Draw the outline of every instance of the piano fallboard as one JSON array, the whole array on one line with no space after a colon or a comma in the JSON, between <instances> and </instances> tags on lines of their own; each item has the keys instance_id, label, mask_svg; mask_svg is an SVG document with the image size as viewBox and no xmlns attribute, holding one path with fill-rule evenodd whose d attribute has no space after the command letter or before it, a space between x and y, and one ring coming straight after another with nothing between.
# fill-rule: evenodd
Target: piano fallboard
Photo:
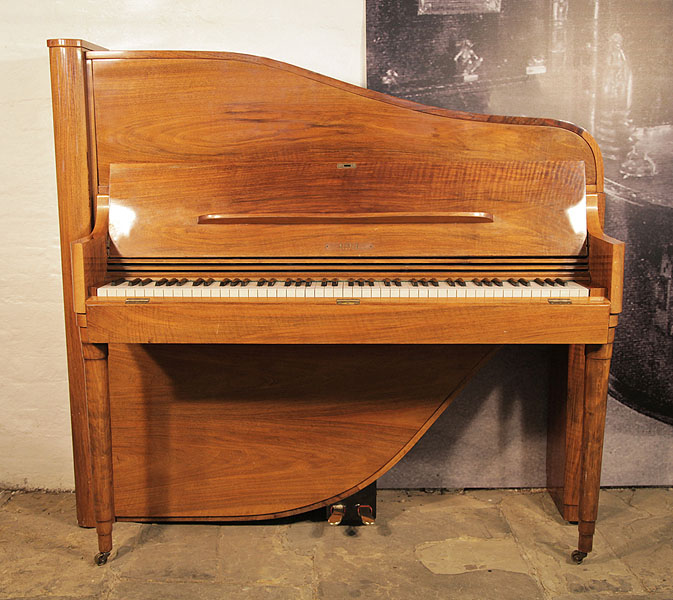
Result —
<instances>
[{"instance_id":1,"label":"piano fallboard","mask_svg":"<svg viewBox=\"0 0 673 600\"><path fill-rule=\"evenodd\" d=\"M87 341L95 343L154 343L385 344L602 344L607 343L611 304L602 297L574 298L557 303L551 298L509 299L359 299L340 303L339 299L207 298L154 298L135 304L140 298L93 297L88 300L85 333Z\"/></svg>"}]
</instances>

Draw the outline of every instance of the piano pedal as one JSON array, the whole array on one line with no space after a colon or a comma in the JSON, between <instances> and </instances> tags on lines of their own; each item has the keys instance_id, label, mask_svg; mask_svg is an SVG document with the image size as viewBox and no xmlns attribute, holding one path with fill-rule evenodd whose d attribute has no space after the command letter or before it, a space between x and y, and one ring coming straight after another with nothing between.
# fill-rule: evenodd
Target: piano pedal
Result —
<instances>
[{"instance_id":1,"label":"piano pedal","mask_svg":"<svg viewBox=\"0 0 673 600\"><path fill-rule=\"evenodd\" d=\"M328 524L334 526L341 524L345 516L346 508L345 504L337 504L329 506Z\"/></svg>"},{"instance_id":2,"label":"piano pedal","mask_svg":"<svg viewBox=\"0 0 673 600\"><path fill-rule=\"evenodd\" d=\"M371 505L362 504L358 504L355 506L358 516L360 517L362 524L366 526L375 524L375 519Z\"/></svg>"},{"instance_id":3,"label":"piano pedal","mask_svg":"<svg viewBox=\"0 0 673 600\"><path fill-rule=\"evenodd\" d=\"M365 525L371 525L375 523L376 515L376 481L365 488L354 494L341 500L337 503L326 507L325 513L329 525L345 525L355 527Z\"/></svg>"}]
</instances>

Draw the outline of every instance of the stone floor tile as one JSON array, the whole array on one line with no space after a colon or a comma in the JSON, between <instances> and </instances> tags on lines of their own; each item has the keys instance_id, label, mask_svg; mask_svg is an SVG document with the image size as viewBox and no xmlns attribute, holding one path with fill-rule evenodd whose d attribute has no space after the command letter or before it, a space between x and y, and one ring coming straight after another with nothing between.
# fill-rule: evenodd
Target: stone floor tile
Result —
<instances>
[{"instance_id":1,"label":"stone floor tile","mask_svg":"<svg viewBox=\"0 0 673 600\"><path fill-rule=\"evenodd\" d=\"M0 491L0 509L10 500L12 496L12 492L10 491Z\"/></svg>"},{"instance_id":2,"label":"stone floor tile","mask_svg":"<svg viewBox=\"0 0 673 600\"><path fill-rule=\"evenodd\" d=\"M528 564L521 555L519 547L512 536L486 539L478 538L465 538L445 540L441 542L427 542L416 547L415 556L430 572L437 574L447 574L454 575L477 570L488 571L495 570L520 573L528 573L529 568Z\"/></svg>"},{"instance_id":3,"label":"stone floor tile","mask_svg":"<svg viewBox=\"0 0 673 600\"><path fill-rule=\"evenodd\" d=\"M93 555L85 551L90 540L92 551L95 546L95 532L78 528L74 520L74 494L21 494L14 495L0 513L0 596L41 596L48 595L85 596L98 594L104 587L105 573L96 570L91 559Z\"/></svg>"},{"instance_id":4,"label":"stone floor tile","mask_svg":"<svg viewBox=\"0 0 673 600\"><path fill-rule=\"evenodd\" d=\"M640 518L624 522L622 526L606 527L599 526L599 535L606 540L612 550L635 575L645 588L651 592L660 591L668 591L673 599L673 514L658 516L647 515L643 513Z\"/></svg>"},{"instance_id":5,"label":"stone floor tile","mask_svg":"<svg viewBox=\"0 0 673 600\"><path fill-rule=\"evenodd\" d=\"M150 599L173 600L311 600L314 596L312 587L284 586L280 587L270 586L258 586L212 583L173 583L169 584L160 582L136 582L122 581L112 588L107 600L146 600Z\"/></svg>"},{"instance_id":6,"label":"stone floor tile","mask_svg":"<svg viewBox=\"0 0 673 600\"><path fill-rule=\"evenodd\" d=\"M233 525L220 527L220 564L218 580L226 582L250 585L299 586L313 585L313 561L311 557L294 551L283 543L283 533L293 525Z\"/></svg>"},{"instance_id":7,"label":"stone floor tile","mask_svg":"<svg viewBox=\"0 0 673 600\"><path fill-rule=\"evenodd\" d=\"M321 580L318 587L318 599L323 600L343 600L349 598L359 598L368 600L385 599L405 599L442 600L457 598L464 600L543 600L544 596L532 578L524 574L495 571L490 572L466 573L452 576L446 575L434 575L429 577L426 573L386 571L386 577L359 572L344 573L341 578L330 578Z\"/></svg>"},{"instance_id":8,"label":"stone floor tile","mask_svg":"<svg viewBox=\"0 0 673 600\"><path fill-rule=\"evenodd\" d=\"M119 577L143 580L172 581L215 581L219 567L218 547L220 527L210 524L146 524L139 529L135 536L120 546L115 525L113 537L117 552L116 556L112 556L108 566L117 573Z\"/></svg>"},{"instance_id":9,"label":"stone floor tile","mask_svg":"<svg viewBox=\"0 0 673 600\"><path fill-rule=\"evenodd\" d=\"M672 596L667 593L649 593L642 595L639 594L635 595L631 594L613 593L609 592L607 593L570 594L568 595L556 596L552 596L550 600L672 600Z\"/></svg>"},{"instance_id":10,"label":"stone floor tile","mask_svg":"<svg viewBox=\"0 0 673 600\"><path fill-rule=\"evenodd\" d=\"M0 600L20 598L135 600L196 598L326 600L356 598L440 598L597 600L601 599L672 600L671 571L673 528L673 490L603 490L594 552L579 566L568 558L577 541L577 527L565 524L547 493L512 490L481 490L446 494L380 490L377 524L373 527L332 527L310 520L258 525L168 525L114 524L114 552L106 566L97 568L91 563L96 547L95 530L77 528L73 494L13 494L0 509Z\"/></svg>"},{"instance_id":11,"label":"stone floor tile","mask_svg":"<svg viewBox=\"0 0 673 600\"><path fill-rule=\"evenodd\" d=\"M555 510L544 494L525 494L504 497L499 507L507 519L524 557L547 593L553 596L574 593L600 592L642 594L648 592L621 559L617 557L599 531L594 540L594 550L581 566L574 564L569 558L577 543L577 526L560 524L559 519L549 519L550 511Z\"/></svg>"},{"instance_id":12,"label":"stone floor tile","mask_svg":"<svg viewBox=\"0 0 673 600\"><path fill-rule=\"evenodd\" d=\"M628 503L634 508L652 515L659 515L664 516L673 514L673 497L672 488L637 488L632 490L632 494Z\"/></svg>"}]
</instances>

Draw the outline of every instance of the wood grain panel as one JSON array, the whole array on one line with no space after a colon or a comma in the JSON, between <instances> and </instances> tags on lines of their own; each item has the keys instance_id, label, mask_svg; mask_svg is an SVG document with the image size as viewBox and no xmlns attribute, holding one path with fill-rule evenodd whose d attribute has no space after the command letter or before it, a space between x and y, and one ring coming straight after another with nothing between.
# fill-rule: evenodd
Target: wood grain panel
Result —
<instances>
[{"instance_id":1,"label":"wood grain panel","mask_svg":"<svg viewBox=\"0 0 673 600\"><path fill-rule=\"evenodd\" d=\"M400 160L383 163L364 161L349 169L338 168L336 163L298 163L276 162L250 165L233 160L215 165L144 164L111 166L110 199L111 255L128 257L315 256L574 256L582 253L586 237L584 168L582 162L456 162L434 163ZM221 212L244 217L271 213L339 215L377 213L399 213L399 218L427 212L487 212L494 222L471 223L321 224L199 224L200 216Z\"/></svg>"},{"instance_id":2,"label":"wood grain panel","mask_svg":"<svg viewBox=\"0 0 673 600\"><path fill-rule=\"evenodd\" d=\"M324 504L362 488L393 465L445 408L445 399L458 389L490 352L489 347L301 346L164 346L110 345L110 380L116 516L259 518L289 514Z\"/></svg>"},{"instance_id":3,"label":"wood grain panel","mask_svg":"<svg viewBox=\"0 0 673 600\"><path fill-rule=\"evenodd\" d=\"M92 527L96 524L91 489L91 459L89 445L87 410L85 395L84 366L73 298L73 268L71 260L71 242L91 233L92 217L92 197L89 156L87 150L90 142L86 99L91 83L86 76L84 50L102 48L81 40L60 39L48 41L50 61L51 84L58 197L61 261L70 402L78 522L81 526Z\"/></svg>"},{"instance_id":4,"label":"wood grain panel","mask_svg":"<svg viewBox=\"0 0 673 600\"><path fill-rule=\"evenodd\" d=\"M199 53L90 53L93 66L99 184L106 187L111 163L150 162L200 162L246 156L256 161L330 156L336 162L359 161L374 157L406 156L419 159L460 160L584 160L588 183L596 184L597 163L592 144L579 129L546 120L517 119L484 117L431 108L379 94L274 61L229 54Z\"/></svg>"},{"instance_id":5,"label":"wood grain panel","mask_svg":"<svg viewBox=\"0 0 673 600\"><path fill-rule=\"evenodd\" d=\"M575 301L571 304L550 305L546 300L493 301L476 299L463 302L433 300L396 302L364 299L357 305L338 305L332 299L291 301L264 299L241 301L234 299L152 299L148 304L125 304L123 299L99 298L87 302L87 333L89 342L134 343L191 343L348 344L387 343L410 344L435 343L474 343L491 344L514 343L600 343L606 341L610 306L608 302L597 300Z\"/></svg>"}]
</instances>

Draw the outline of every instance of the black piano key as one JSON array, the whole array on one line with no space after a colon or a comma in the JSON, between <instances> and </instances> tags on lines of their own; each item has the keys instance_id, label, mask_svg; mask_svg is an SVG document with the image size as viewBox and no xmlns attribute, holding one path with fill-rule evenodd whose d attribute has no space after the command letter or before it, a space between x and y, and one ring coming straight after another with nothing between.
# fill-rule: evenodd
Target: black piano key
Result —
<instances>
[{"instance_id":1,"label":"black piano key","mask_svg":"<svg viewBox=\"0 0 673 600\"><path fill-rule=\"evenodd\" d=\"M348 280L348 286L353 287L355 284L355 280L351 278L351 279Z\"/></svg>"},{"instance_id":2,"label":"black piano key","mask_svg":"<svg viewBox=\"0 0 673 600\"><path fill-rule=\"evenodd\" d=\"M414 278L410 280L411 285L414 287L418 287L418 281Z\"/></svg>"},{"instance_id":3,"label":"black piano key","mask_svg":"<svg viewBox=\"0 0 673 600\"><path fill-rule=\"evenodd\" d=\"M492 283L496 285L496 286L503 287L503 284L501 280L497 278L493 278L492 281Z\"/></svg>"},{"instance_id":4,"label":"black piano key","mask_svg":"<svg viewBox=\"0 0 673 600\"><path fill-rule=\"evenodd\" d=\"M387 278L383 280L384 286L389 287L390 287L391 283L390 279Z\"/></svg>"},{"instance_id":5,"label":"black piano key","mask_svg":"<svg viewBox=\"0 0 673 600\"><path fill-rule=\"evenodd\" d=\"M449 278L447 278L446 281L447 284L452 287L455 287L455 283L453 279Z\"/></svg>"},{"instance_id":6,"label":"black piano key","mask_svg":"<svg viewBox=\"0 0 673 600\"><path fill-rule=\"evenodd\" d=\"M553 281L555 281L555 283L563 287L564 287L567 285L566 281L565 281L560 278L557 278Z\"/></svg>"},{"instance_id":7,"label":"black piano key","mask_svg":"<svg viewBox=\"0 0 673 600\"><path fill-rule=\"evenodd\" d=\"M545 283L541 278L535 278L534 281L537 284L544 287Z\"/></svg>"},{"instance_id":8,"label":"black piano key","mask_svg":"<svg viewBox=\"0 0 673 600\"><path fill-rule=\"evenodd\" d=\"M423 278L419 280L419 283L424 287L428 287L428 283L427 279Z\"/></svg>"},{"instance_id":9,"label":"black piano key","mask_svg":"<svg viewBox=\"0 0 673 600\"><path fill-rule=\"evenodd\" d=\"M288 287L292 285L292 280L288 278L288 279L285 280L284 285L286 287Z\"/></svg>"},{"instance_id":10,"label":"black piano key","mask_svg":"<svg viewBox=\"0 0 673 600\"><path fill-rule=\"evenodd\" d=\"M112 282L111 283L112 286L117 286L123 284L126 280L126 279L122 277L117 279Z\"/></svg>"},{"instance_id":11,"label":"black piano key","mask_svg":"<svg viewBox=\"0 0 673 600\"><path fill-rule=\"evenodd\" d=\"M550 278L545 278L544 283L551 286L555 286L556 285L554 281Z\"/></svg>"},{"instance_id":12,"label":"black piano key","mask_svg":"<svg viewBox=\"0 0 673 600\"><path fill-rule=\"evenodd\" d=\"M130 286L135 286L140 284L142 282L141 278L138 277L128 282Z\"/></svg>"},{"instance_id":13,"label":"black piano key","mask_svg":"<svg viewBox=\"0 0 673 600\"><path fill-rule=\"evenodd\" d=\"M246 278L242 280L241 285L242 286L246 286L250 283L250 279Z\"/></svg>"},{"instance_id":14,"label":"black piano key","mask_svg":"<svg viewBox=\"0 0 673 600\"><path fill-rule=\"evenodd\" d=\"M178 279L176 278L172 278L165 284L168 286L172 286L178 284Z\"/></svg>"},{"instance_id":15,"label":"black piano key","mask_svg":"<svg viewBox=\"0 0 673 600\"><path fill-rule=\"evenodd\" d=\"M303 282L303 280L301 279L297 279L297 281L295 283L295 287L299 287L302 286Z\"/></svg>"},{"instance_id":16,"label":"black piano key","mask_svg":"<svg viewBox=\"0 0 673 600\"><path fill-rule=\"evenodd\" d=\"M311 287L313 280L310 278L308 278L305 282L306 287Z\"/></svg>"},{"instance_id":17,"label":"black piano key","mask_svg":"<svg viewBox=\"0 0 673 600\"><path fill-rule=\"evenodd\" d=\"M212 285L215 281L213 278L209 278L204 282L204 286L208 286Z\"/></svg>"},{"instance_id":18,"label":"black piano key","mask_svg":"<svg viewBox=\"0 0 673 600\"><path fill-rule=\"evenodd\" d=\"M321 281L321 285L322 287L326 287L328 284L328 280L325 278L324 277Z\"/></svg>"},{"instance_id":19,"label":"black piano key","mask_svg":"<svg viewBox=\"0 0 673 600\"><path fill-rule=\"evenodd\" d=\"M141 285L144 286L148 285L153 282L151 278L145 278L141 281Z\"/></svg>"},{"instance_id":20,"label":"black piano key","mask_svg":"<svg viewBox=\"0 0 673 600\"><path fill-rule=\"evenodd\" d=\"M357 280L357 282L359 287L363 287L365 284L365 280L361 278Z\"/></svg>"},{"instance_id":21,"label":"black piano key","mask_svg":"<svg viewBox=\"0 0 673 600\"><path fill-rule=\"evenodd\" d=\"M238 278L234 278L231 283L232 288L233 287L239 285L241 282L242 281Z\"/></svg>"},{"instance_id":22,"label":"black piano key","mask_svg":"<svg viewBox=\"0 0 673 600\"><path fill-rule=\"evenodd\" d=\"M203 278L197 278L193 283L193 285L194 287L202 285L206 282L205 281Z\"/></svg>"},{"instance_id":23,"label":"black piano key","mask_svg":"<svg viewBox=\"0 0 673 600\"><path fill-rule=\"evenodd\" d=\"M268 281L268 285L270 286L274 286L277 282L278 281L274 278L272 278Z\"/></svg>"},{"instance_id":24,"label":"black piano key","mask_svg":"<svg viewBox=\"0 0 673 600\"><path fill-rule=\"evenodd\" d=\"M432 286L437 287L439 286L439 282L435 278L431 278L429 281Z\"/></svg>"},{"instance_id":25,"label":"black piano key","mask_svg":"<svg viewBox=\"0 0 673 600\"><path fill-rule=\"evenodd\" d=\"M466 282L461 278L457 278L455 281L459 286L466 287Z\"/></svg>"},{"instance_id":26,"label":"black piano key","mask_svg":"<svg viewBox=\"0 0 673 600\"><path fill-rule=\"evenodd\" d=\"M257 281L257 287L262 286L266 283L266 279L264 278L261 279Z\"/></svg>"},{"instance_id":27,"label":"black piano key","mask_svg":"<svg viewBox=\"0 0 673 600\"><path fill-rule=\"evenodd\" d=\"M518 281L514 278L510 278L506 281L509 283L513 286L519 287L519 281Z\"/></svg>"},{"instance_id":28,"label":"black piano key","mask_svg":"<svg viewBox=\"0 0 673 600\"><path fill-rule=\"evenodd\" d=\"M189 280L186 278L182 278L177 282L177 286L183 286L188 283Z\"/></svg>"},{"instance_id":29,"label":"black piano key","mask_svg":"<svg viewBox=\"0 0 673 600\"><path fill-rule=\"evenodd\" d=\"M402 285L401 281L399 278L395 278L394 280L393 278L393 284L398 287L401 287Z\"/></svg>"},{"instance_id":30,"label":"black piano key","mask_svg":"<svg viewBox=\"0 0 673 600\"><path fill-rule=\"evenodd\" d=\"M493 284L491 280L487 278L483 278L482 281L482 283L488 287L492 287Z\"/></svg>"},{"instance_id":31,"label":"black piano key","mask_svg":"<svg viewBox=\"0 0 673 600\"><path fill-rule=\"evenodd\" d=\"M337 278L333 278L331 284L332 282L332 286L334 287L338 286L339 282L339 279Z\"/></svg>"},{"instance_id":32,"label":"black piano key","mask_svg":"<svg viewBox=\"0 0 673 600\"><path fill-rule=\"evenodd\" d=\"M475 285L480 286L482 286L483 281L477 278L473 278L472 281Z\"/></svg>"},{"instance_id":33,"label":"black piano key","mask_svg":"<svg viewBox=\"0 0 673 600\"><path fill-rule=\"evenodd\" d=\"M520 284L527 287L530 286L530 282L524 278L519 278L518 280Z\"/></svg>"},{"instance_id":34,"label":"black piano key","mask_svg":"<svg viewBox=\"0 0 673 600\"><path fill-rule=\"evenodd\" d=\"M225 278L220 282L220 286L226 286L230 284L231 282L232 281L228 278Z\"/></svg>"},{"instance_id":35,"label":"black piano key","mask_svg":"<svg viewBox=\"0 0 673 600\"><path fill-rule=\"evenodd\" d=\"M373 287L375 284L374 280L370 278L370 279L367 280L367 284L371 287Z\"/></svg>"},{"instance_id":36,"label":"black piano key","mask_svg":"<svg viewBox=\"0 0 673 600\"><path fill-rule=\"evenodd\" d=\"M165 285L168 281L168 279L166 278L162 278L156 282L156 287Z\"/></svg>"}]
</instances>

